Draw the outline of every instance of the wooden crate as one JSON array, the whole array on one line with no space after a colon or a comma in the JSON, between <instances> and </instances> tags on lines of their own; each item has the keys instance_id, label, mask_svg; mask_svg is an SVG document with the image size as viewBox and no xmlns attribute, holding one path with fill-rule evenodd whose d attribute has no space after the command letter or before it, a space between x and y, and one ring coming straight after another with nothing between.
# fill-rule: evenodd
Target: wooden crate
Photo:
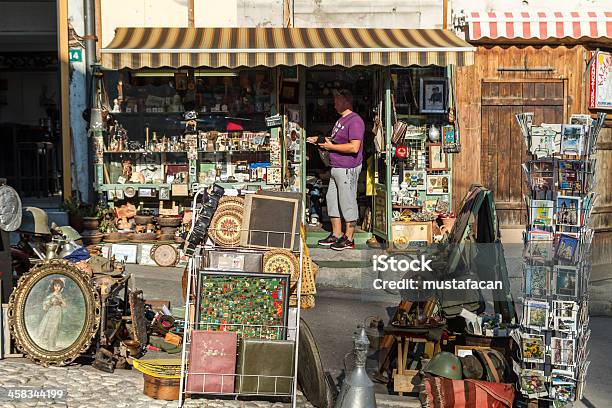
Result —
<instances>
[{"instance_id":1,"label":"wooden crate","mask_svg":"<svg viewBox=\"0 0 612 408\"><path fill-rule=\"evenodd\" d=\"M420 377L418 376L419 370L404 370L401 374L397 372L397 369L394 369L393 373L394 387L394 392L401 393L412 393L419 392L419 387L421 383Z\"/></svg>"}]
</instances>

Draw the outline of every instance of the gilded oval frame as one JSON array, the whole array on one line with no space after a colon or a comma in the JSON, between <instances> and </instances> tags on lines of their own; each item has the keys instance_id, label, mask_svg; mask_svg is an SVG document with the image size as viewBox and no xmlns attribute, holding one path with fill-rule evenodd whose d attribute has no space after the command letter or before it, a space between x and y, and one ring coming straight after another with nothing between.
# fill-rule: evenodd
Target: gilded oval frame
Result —
<instances>
[{"instance_id":1,"label":"gilded oval frame","mask_svg":"<svg viewBox=\"0 0 612 408\"><path fill-rule=\"evenodd\" d=\"M90 281L90 277L67 261L58 259L53 260L34 266L30 271L19 279L17 286L10 296L8 310L8 322L11 335L14 339L17 347L28 358L34 362L46 366L63 366L70 363L83 353L89 349L92 340L99 330L101 305L99 294ZM55 274L63 275L72 280L80 290L84 300L85 308L83 327L77 338L66 348L56 351L47 350L36 344L28 332L25 319L26 313L26 303L29 295L33 288L46 277Z\"/></svg>"}]
</instances>

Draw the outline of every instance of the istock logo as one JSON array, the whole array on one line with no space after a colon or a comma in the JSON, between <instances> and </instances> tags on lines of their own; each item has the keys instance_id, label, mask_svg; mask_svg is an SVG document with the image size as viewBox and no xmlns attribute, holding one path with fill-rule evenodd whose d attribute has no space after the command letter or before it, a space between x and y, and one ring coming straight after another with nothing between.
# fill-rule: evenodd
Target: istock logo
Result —
<instances>
[{"instance_id":1,"label":"istock logo","mask_svg":"<svg viewBox=\"0 0 612 408\"><path fill-rule=\"evenodd\" d=\"M414 271L412 272L421 271L432 271L431 267L429 266L432 261L431 259L425 259L425 255L421 255L420 259L409 259L403 258L397 259L384 255L373 255L373 270L379 272L403 272Z\"/></svg>"}]
</instances>

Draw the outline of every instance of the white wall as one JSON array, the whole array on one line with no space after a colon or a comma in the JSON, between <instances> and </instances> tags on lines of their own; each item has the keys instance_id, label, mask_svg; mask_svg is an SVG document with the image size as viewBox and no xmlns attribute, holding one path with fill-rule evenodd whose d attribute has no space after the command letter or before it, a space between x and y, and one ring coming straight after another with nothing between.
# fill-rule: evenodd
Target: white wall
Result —
<instances>
[{"instance_id":1,"label":"white wall","mask_svg":"<svg viewBox=\"0 0 612 408\"><path fill-rule=\"evenodd\" d=\"M221 1L215 0L195 0L194 21L196 27L234 27L238 26L238 0L225 0Z\"/></svg>"},{"instance_id":2,"label":"white wall","mask_svg":"<svg viewBox=\"0 0 612 408\"><path fill-rule=\"evenodd\" d=\"M391 28L442 28L442 8L443 0L419 0L415 1L395 0L293 0L295 27L368 27ZM188 0L103 0L101 6L102 33L101 42L103 47L107 46L113 38L116 27L137 26L149 26L184 27L188 25ZM283 0L196 0L194 13L195 25L201 27L230 27L234 26L251 27L259 26L270 27L283 26Z\"/></svg>"},{"instance_id":3,"label":"white wall","mask_svg":"<svg viewBox=\"0 0 612 408\"><path fill-rule=\"evenodd\" d=\"M471 0L449 0L454 13L464 10L475 11L528 11L532 12L537 11L612 11L612 0L564 0L560 1L542 0L506 0L502 1L496 0L481 0L477 1Z\"/></svg>"},{"instance_id":4,"label":"white wall","mask_svg":"<svg viewBox=\"0 0 612 408\"><path fill-rule=\"evenodd\" d=\"M108 45L114 36L115 27L184 27L188 26L188 0L103 0L101 3L101 14L102 36L101 41L102 47ZM225 7L224 3L220 8ZM196 1L197 5L201 1Z\"/></svg>"},{"instance_id":5,"label":"white wall","mask_svg":"<svg viewBox=\"0 0 612 408\"><path fill-rule=\"evenodd\" d=\"M442 28L443 0L420 0L416 1L394 0L295 0L295 27L341 27L386 28Z\"/></svg>"}]
</instances>

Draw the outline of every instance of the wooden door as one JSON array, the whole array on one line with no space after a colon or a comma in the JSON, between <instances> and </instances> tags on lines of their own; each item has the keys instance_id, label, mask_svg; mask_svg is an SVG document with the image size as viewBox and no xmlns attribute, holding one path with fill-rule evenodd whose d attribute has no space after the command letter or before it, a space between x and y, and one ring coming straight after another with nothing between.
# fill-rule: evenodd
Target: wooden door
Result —
<instances>
[{"instance_id":1,"label":"wooden door","mask_svg":"<svg viewBox=\"0 0 612 408\"><path fill-rule=\"evenodd\" d=\"M482 113L481 178L486 187L494 193L495 204L500 225L510 227L524 225L527 217L523 198L526 191L521 165L527 158L524 141L514 115L523 112L534 112L534 126L543 123L562 123L564 116L564 82L560 80L548 80L526 79L513 81L483 81L481 95Z\"/></svg>"}]
</instances>

